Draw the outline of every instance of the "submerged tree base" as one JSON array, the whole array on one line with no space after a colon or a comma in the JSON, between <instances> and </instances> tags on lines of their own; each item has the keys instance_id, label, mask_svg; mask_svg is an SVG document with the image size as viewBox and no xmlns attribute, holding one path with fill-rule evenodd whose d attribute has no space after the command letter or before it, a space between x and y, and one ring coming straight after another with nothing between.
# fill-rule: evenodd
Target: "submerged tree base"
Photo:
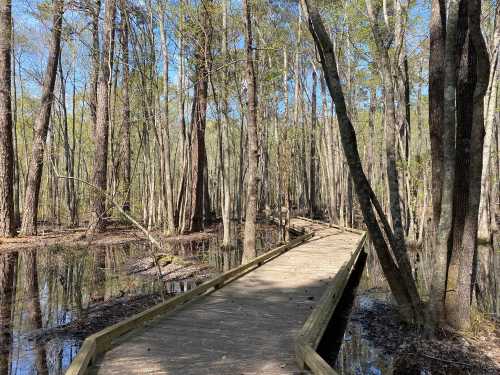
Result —
<instances>
[{"instance_id":1,"label":"submerged tree base","mask_svg":"<svg viewBox=\"0 0 500 375\"><path fill-rule=\"evenodd\" d=\"M336 366L340 374L353 374L371 368L377 368L382 374L458 374L498 374L500 370L500 332L498 322L482 320L472 333L462 334L448 330L440 330L435 338L428 339L423 337L420 332L400 320L397 306L393 304L386 290L378 288L371 288L359 294L356 298L350 320L347 326L343 343L336 361Z\"/></svg>"}]
</instances>

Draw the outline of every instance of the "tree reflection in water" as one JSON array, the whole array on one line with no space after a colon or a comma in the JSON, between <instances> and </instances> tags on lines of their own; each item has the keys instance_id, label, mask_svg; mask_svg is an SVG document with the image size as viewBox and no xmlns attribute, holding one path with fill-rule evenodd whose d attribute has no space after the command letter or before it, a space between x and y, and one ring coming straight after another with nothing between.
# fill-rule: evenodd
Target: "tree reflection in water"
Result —
<instances>
[{"instance_id":1,"label":"tree reflection in water","mask_svg":"<svg viewBox=\"0 0 500 375\"><path fill-rule=\"evenodd\" d=\"M100 306L117 301L122 297L149 296L158 295L161 291L166 295L173 295L190 290L203 281L193 278L163 281L154 276L128 272L127 264L134 259L146 258L152 254L150 247L141 242L108 246L93 246L82 248L55 246L8 253L0 255L0 375L31 374L62 374L78 351L82 338L65 331L64 327L71 323L86 322L86 317ZM190 263L207 265L211 275L226 271L241 264L242 249L240 239L235 240L229 249L222 249L222 234L218 234L212 238L197 241L170 243L170 252ZM261 253L276 246L280 235L274 226L263 225L257 233L257 244Z\"/></svg>"}]
</instances>

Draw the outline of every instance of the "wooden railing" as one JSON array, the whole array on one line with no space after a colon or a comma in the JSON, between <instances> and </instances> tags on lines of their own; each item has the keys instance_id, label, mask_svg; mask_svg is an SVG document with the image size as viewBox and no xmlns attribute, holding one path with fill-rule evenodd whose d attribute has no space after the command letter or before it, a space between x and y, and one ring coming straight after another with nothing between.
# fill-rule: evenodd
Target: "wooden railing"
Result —
<instances>
[{"instance_id":1,"label":"wooden railing","mask_svg":"<svg viewBox=\"0 0 500 375\"><path fill-rule=\"evenodd\" d=\"M334 278L331 284L322 296L318 304L308 318L296 337L295 344L296 357L300 370L307 368L314 374L319 375L337 375L337 372L318 354L316 350L338 304L358 259L365 246L366 240L366 232L350 228L345 228L300 217L301 219L336 228L356 233L361 234L361 238L358 243L349 261L344 264Z\"/></svg>"},{"instance_id":2,"label":"wooden railing","mask_svg":"<svg viewBox=\"0 0 500 375\"><path fill-rule=\"evenodd\" d=\"M289 242L276 248L271 250L247 263L228 271L213 279L208 281L189 291L152 307L140 313L134 315L118 323L104 329L86 338L77 355L72 362L66 372L66 375L82 375L87 373L88 368L99 354L108 350L111 346L113 341L134 329L138 328L147 322L159 316L173 311L181 307L186 303L211 293L216 290L228 284L276 257L310 239L315 234L302 231L300 236ZM299 233L298 229L294 228L293 231Z\"/></svg>"}]
</instances>

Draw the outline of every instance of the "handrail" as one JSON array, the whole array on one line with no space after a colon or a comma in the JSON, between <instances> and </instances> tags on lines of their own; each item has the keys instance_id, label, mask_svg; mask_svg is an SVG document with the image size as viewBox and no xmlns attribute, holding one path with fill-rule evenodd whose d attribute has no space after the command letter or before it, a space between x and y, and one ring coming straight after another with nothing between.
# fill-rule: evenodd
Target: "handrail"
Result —
<instances>
[{"instance_id":1,"label":"handrail","mask_svg":"<svg viewBox=\"0 0 500 375\"><path fill-rule=\"evenodd\" d=\"M299 367L302 371L306 367L310 369L313 374L324 375L338 375L336 371L316 352L318 345L338 304L358 259L366 243L366 232L349 228L341 228L352 232L357 233L362 235L350 260L344 263L330 285L320 299L318 304L308 318L296 337L295 342L296 359ZM325 223L316 222L320 224L339 227ZM315 221L301 217L301 219L315 222Z\"/></svg>"},{"instance_id":2,"label":"handrail","mask_svg":"<svg viewBox=\"0 0 500 375\"><path fill-rule=\"evenodd\" d=\"M95 359L97 355L108 350L111 346L113 340L157 317L162 314L173 311L188 302L192 301L197 298L207 295L237 279L247 273L257 268L287 251L299 245L314 236L314 232L309 232L304 234L289 242L267 252L247 263L228 271L213 279L205 282L189 291L152 307L104 329L86 338L76 357L75 357L66 371L65 375L82 375L86 374L89 366Z\"/></svg>"}]
</instances>

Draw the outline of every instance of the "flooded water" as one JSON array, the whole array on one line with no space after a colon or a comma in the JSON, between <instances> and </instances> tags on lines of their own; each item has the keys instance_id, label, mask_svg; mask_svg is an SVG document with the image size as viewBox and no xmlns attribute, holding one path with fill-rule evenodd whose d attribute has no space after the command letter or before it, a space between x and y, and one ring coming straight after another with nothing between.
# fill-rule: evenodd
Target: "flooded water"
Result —
<instances>
[{"instance_id":1,"label":"flooded water","mask_svg":"<svg viewBox=\"0 0 500 375\"><path fill-rule=\"evenodd\" d=\"M161 277L147 265L138 270L132 266L144 263L143 259L153 259L150 247L144 243L138 242L110 246L81 248L56 246L31 250L25 250L0 255L0 375L35 374L62 374L76 354L85 336L136 312L140 311L172 295L190 290L207 279L241 264L242 251L239 238L235 240L235 249L228 251L221 251L221 235L206 240L171 244L170 252L185 263L171 272L165 272L170 265L162 269ZM259 227L257 235L257 247L261 253L275 246L279 237L277 229L266 225ZM190 267L191 271L187 273L182 271Z\"/></svg>"},{"instance_id":2,"label":"flooded water","mask_svg":"<svg viewBox=\"0 0 500 375\"><path fill-rule=\"evenodd\" d=\"M349 319L337 357L334 366L339 374L350 375L380 375L393 374L394 370L394 357L390 354L386 353L384 349L378 347L369 335L367 330L359 320L356 317ZM355 298L353 309L367 308L367 305L373 304L373 297L369 297L362 295Z\"/></svg>"},{"instance_id":3,"label":"flooded water","mask_svg":"<svg viewBox=\"0 0 500 375\"><path fill-rule=\"evenodd\" d=\"M386 284L373 274L374 267L369 260L365 268L356 269L349 283L322 341L317 349L321 356L336 370L339 375L379 375L408 374L408 372L400 369L401 365L400 360L394 353L401 339L399 332L397 313L395 309L391 294ZM425 368L410 373L422 375L431 375ZM385 345L380 345L383 340Z\"/></svg>"}]
</instances>

